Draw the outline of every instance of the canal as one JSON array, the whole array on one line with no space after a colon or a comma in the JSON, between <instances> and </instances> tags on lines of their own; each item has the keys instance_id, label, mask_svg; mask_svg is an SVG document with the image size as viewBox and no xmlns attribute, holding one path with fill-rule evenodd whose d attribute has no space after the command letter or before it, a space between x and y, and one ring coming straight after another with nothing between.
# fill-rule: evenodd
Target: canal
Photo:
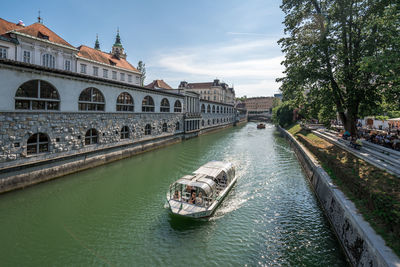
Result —
<instances>
[{"instance_id":1,"label":"canal","mask_svg":"<svg viewBox=\"0 0 400 267\"><path fill-rule=\"evenodd\" d=\"M258 265L323 266L347 266L345 256L304 175L294 153L283 138L278 135L274 127L268 124L266 130L257 130L254 122L244 125L205 135L174 145L21 190L0 195L0 257L2 266L63 266L67 265L137 266L254 266ZM164 207L165 197L169 184L181 176L190 173L209 160L224 160L233 162L240 177L236 185L211 219L196 221L172 217Z\"/></svg>"}]
</instances>

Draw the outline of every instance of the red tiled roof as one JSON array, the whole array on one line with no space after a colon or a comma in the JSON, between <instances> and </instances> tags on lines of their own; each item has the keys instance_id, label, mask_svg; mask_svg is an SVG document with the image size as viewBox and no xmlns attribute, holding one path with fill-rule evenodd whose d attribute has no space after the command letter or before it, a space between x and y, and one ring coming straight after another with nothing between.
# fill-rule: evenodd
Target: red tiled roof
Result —
<instances>
[{"instance_id":1,"label":"red tiled roof","mask_svg":"<svg viewBox=\"0 0 400 267\"><path fill-rule=\"evenodd\" d=\"M187 88L190 89L198 89L211 88L213 84L213 82L204 82L202 83L188 83L188 84Z\"/></svg>"},{"instance_id":2,"label":"red tiled roof","mask_svg":"<svg viewBox=\"0 0 400 267\"><path fill-rule=\"evenodd\" d=\"M125 69L137 72L139 72L136 68L132 66L129 62L122 58L117 58L108 53L106 53L84 45L82 45L78 47L79 53L78 51L78 56L91 60L110 65L110 66L114 66Z\"/></svg>"},{"instance_id":3,"label":"red tiled roof","mask_svg":"<svg viewBox=\"0 0 400 267\"><path fill-rule=\"evenodd\" d=\"M1 18L0 19L0 35L7 36L6 32L16 29L20 29L24 27L16 24L5 20Z\"/></svg>"},{"instance_id":4,"label":"red tiled roof","mask_svg":"<svg viewBox=\"0 0 400 267\"><path fill-rule=\"evenodd\" d=\"M74 48L74 47L59 36L44 25L40 23L35 23L28 26L19 28L14 30L17 32L23 33L31 36L43 39L45 39L51 42Z\"/></svg>"},{"instance_id":5,"label":"red tiled roof","mask_svg":"<svg viewBox=\"0 0 400 267\"><path fill-rule=\"evenodd\" d=\"M162 80L154 80L153 82L145 86L146 88L153 89L160 89L158 88L167 89L174 89L167 84L167 83Z\"/></svg>"}]
</instances>

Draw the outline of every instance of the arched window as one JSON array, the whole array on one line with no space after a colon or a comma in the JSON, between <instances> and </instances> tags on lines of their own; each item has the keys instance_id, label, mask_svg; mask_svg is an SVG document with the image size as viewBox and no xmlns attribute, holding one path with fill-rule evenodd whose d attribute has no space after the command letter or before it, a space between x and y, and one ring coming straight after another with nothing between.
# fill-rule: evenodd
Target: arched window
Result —
<instances>
[{"instance_id":1,"label":"arched window","mask_svg":"<svg viewBox=\"0 0 400 267\"><path fill-rule=\"evenodd\" d=\"M202 125L204 128L205 123L204 119L203 121L202 119Z\"/></svg>"},{"instance_id":2,"label":"arched window","mask_svg":"<svg viewBox=\"0 0 400 267\"><path fill-rule=\"evenodd\" d=\"M116 110L119 111L129 111L133 112L134 110L134 104L132 96L128 93L124 92L120 94L117 99L117 103Z\"/></svg>"},{"instance_id":3,"label":"arched window","mask_svg":"<svg viewBox=\"0 0 400 267\"><path fill-rule=\"evenodd\" d=\"M206 112L205 107L205 106L203 103L201 106L201 113L205 113Z\"/></svg>"},{"instance_id":4,"label":"arched window","mask_svg":"<svg viewBox=\"0 0 400 267\"><path fill-rule=\"evenodd\" d=\"M220 107L218 106L217 106L217 113L221 112L220 111Z\"/></svg>"},{"instance_id":5,"label":"arched window","mask_svg":"<svg viewBox=\"0 0 400 267\"><path fill-rule=\"evenodd\" d=\"M85 135L85 145L89 145L98 143L98 133L96 129L92 128L88 130Z\"/></svg>"},{"instance_id":6,"label":"arched window","mask_svg":"<svg viewBox=\"0 0 400 267\"><path fill-rule=\"evenodd\" d=\"M215 123L215 119L213 119L212 122L213 126Z\"/></svg>"},{"instance_id":7,"label":"arched window","mask_svg":"<svg viewBox=\"0 0 400 267\"><path fill-rule=\"evenodd\" d=\"M154 106L154 102L152 97L150 96L145 96L145 97L142 102L142 112L154 112L155 107Z\"/></svg>"},{"instance_id":8,"label":"arched window","mask_svg":"<svg viewBox=\"0 0 400 267\"><path fill-rule=\"evenodd\" d=\"M42 64L44 67L55 68L55 59L53 55L48 54L44 54L42 57Z\"/></svg>"},{"instance_id":9,"label":"arched window","mask_svg":"<svg viewBox=\"0 0 400 267\"><path fill-rule=\"evenodd\" d=\"M178 113L182 112L182 106L180 101L178 100L176 100L174 106L174 112L180 112Z\"/></svg>"},{"instance_id":10,"label":"arched window","mask_svg":"<svg viewBox=\"0 0 400 267\"><path fill-rule=\"evenodd\" d=\"M176 130L180 130L180 123L178 122L176 122L176 126L175 130L178 131Z\"/></svg>"},{"instance_id":11,"label":"arched window","mask_svg":"<svg viewBox=\"0 0 400 267\"><path fill-rule=\"evenodd\" d=\"M210 119L208 119L207 125L210 125L211 121L210 123Z\"/></svg>"},{"instance_id":12,"label":"arched window","mask_svg":"<svg viewBox=\"0 0 400 267\"><path fill-rule=\"evenodd\" d=\"M215 106L213 105L212 109L212 113L215 113Z\"/></svg>"},{"instance_id":13,"label":"arched window","mask_svg":"<svg viewBox=\"0 0 400 267\"><path fill-rule=\"evenodd\" d=\"M224 112L222 113L226 113L226 107L224 107Z\"/></svg>"},{"instance_id":14,"label":"arched window","mask_svg":"<svg viewBox=\"0 0 400 267\"><path fill-rule=\"evenodd\" d=\"M78 104L78 109L82 111L104 111L105 106L105 102L104 97L100 90L97 90L99 89L92 87L90 87L85 89L80 93Z\"/></svg>"},{"instance_id":15,"label":"arched window","mask_svg":"<svg viewBox=\"0 0 400 267\"><path fill-rule=\"evenodd\" d=\"M211 109L210 105L207 105L207 113L210 113L211 111Z\"/></svg>"},{"instance_id":16,"label":"arched window","mask_svg":"<svg viewBox=\"0 0 400 267\"><path fill-rule=\"evenodd\" d=\"M121 130L121 139L128 139L129 137L129 127L127 126L123 126Z\"/></svg>"},{"instance_id":17,"label":"arched window","mask_svg":"<svg viewBox=\"0 0 400 267\"><path fill-rule=\"evenodd\" d=\"M162 128L162 132L167 132L168 130L167 123L163 123Z\"/></svg>"},{"instance_id":18,"label":"arched window","mask_svg":"<svg viewBox=\"0 0 400 267\"><path fill-rule=\"evenodd\" d=\"M30 80L30 81L23 83L17 90L15 97L15 109L34 110L59 110L60 104L59 95L55 87L54 87L49 83L45 81L39 80Z\"/></svg>"},{"instance_id":19,"label":"arched window","mask_svg":"<svg viewBox=\"0 0 400 267\"><path fill-rule=\"evenodd\" d=\"M47 135L43 133L36 133L32 135L31 135L27 141L27 155L37 154L40 153L49 152L49 139Z\"/></svg>"},{"instance_id":20,"label":"arched window","mask_svg":"<svg viewBox=\"0 0 400 267\"><path fill-rule=\"evenodd\" d=\"M151 125L149 124L148 123L145 127L145 133L143 134L147 135L151 135Z\"/></svg>"},{"instance_id":21,"label":"arched window","mask_svg":"<svg viewBox=\"0 0 400 267\"><path fill-rule=\"evenodd\" d=\"M170 105L168 99L164 98L165 99L162 99L160 107L160 112L170 112Z\"/></svg>"}]
</instances>

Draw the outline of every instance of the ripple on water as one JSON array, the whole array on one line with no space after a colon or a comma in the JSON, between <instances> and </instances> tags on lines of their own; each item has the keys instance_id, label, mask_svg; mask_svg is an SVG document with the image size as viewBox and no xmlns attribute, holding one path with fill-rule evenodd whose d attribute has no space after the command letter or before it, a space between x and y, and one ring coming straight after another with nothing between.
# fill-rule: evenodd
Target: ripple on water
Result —
<instances>
[{"instance_id":1,"label":"ripple on water","mask_svg":"<svg viewBox=\"0 0 400 267\"><path fill-rule=\"evenodd\" d=\"M274 127L268 123L265 130L257 130L255 122L242 126L188 140L178 144L103 166L30 188L21 193L4 195L0 204L0 237L0 256L4 265L85 265L194 266L283 266L342 266L347 264L343 254L302 172L295 155L284 139L275 133ZM192 171L210 160L230 160L236 167L236 173L239 178L235 186L211 218L202 220L190 220L173 216L163 207L168 186L179 177Z\"/></svg>"}]
</instances>

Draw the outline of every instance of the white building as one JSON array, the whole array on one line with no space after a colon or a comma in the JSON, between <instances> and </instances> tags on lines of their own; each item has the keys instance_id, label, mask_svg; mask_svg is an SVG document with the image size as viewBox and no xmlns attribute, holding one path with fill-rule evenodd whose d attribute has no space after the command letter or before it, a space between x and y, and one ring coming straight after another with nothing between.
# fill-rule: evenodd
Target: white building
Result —
<instances>
[{"instance_id":1,"label":"white building","mask_svg":"<svg viewBox=\"0 0 400 267\"><path fill-rule=\"evenodd\" d=\"M140 85L141 73L126 60L126 55L120 39L119 32L117 33L116 40L111 52L107 53L100 50L98 39L96 40L95 49L82 45L76 48L63 39L40 22L35 23L25 27L22 22L15 24L0 18L0 58L3 58L46 67L56 69L75 72L83 74L121 82L134 85Z\"/></svg>"},{"instance_id":2,"label":"white building","mask_svg":"<svg viewBox=\"0 0 400 267\"><path fill-rule=\"evenodd\" d=\"M201 99L206 100L229 104L234 104L235 98L235 93L234 89L229 87L228 84L221 82L216 78L213 82L191 83L185 82L187 81L182 81L179 86L179 89L184 89L188 91L192 91L198 93Z\"/></svg>"}]
</instances>

